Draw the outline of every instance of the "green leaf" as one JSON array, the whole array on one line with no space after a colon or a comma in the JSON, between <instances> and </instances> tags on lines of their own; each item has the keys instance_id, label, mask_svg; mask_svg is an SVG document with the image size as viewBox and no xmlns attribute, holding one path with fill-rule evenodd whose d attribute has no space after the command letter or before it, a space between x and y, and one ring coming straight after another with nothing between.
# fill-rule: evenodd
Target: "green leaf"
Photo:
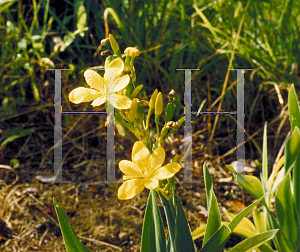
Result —
<instances>
[{"instance_id":1,"label":"green leaf","mask_svg":"<svg viewBox=\"0 0 300 252\"><path fill-rule=\"evenodd\" d=\"M293 171L293 190L295 203L296 211L299 221L300 219L300 156L299 154L295 161ZM299 134L299 138L297 139L300 139L300 133L297 126L296 126L294 132L296 133L298 130ZM300 145L298 142L298 146Z\"/></svg>"},{"instance_id":2,"label":"green leaf","mask_svg":"<svg viewBox=\"0 0 300 252\"><path fill-rule=\"evenodd\" d=\"M252 232L250 233L257 233L257 230L253 223L246 217L245 217L238 223L237 227L243 228L248 230ZM236 217L236 215L230 212L228 212L225 208L225 213L231 222L235 217ZM236 227L235 229L232 231L235 231ZM248 235L247 237L249 237Z\"/></svg>"},{"instance_id":3,"label":"green leaf","mask_svg":"<svg viewBox=\"0 0 300 252\"><path fill-rule=\"evenodd\" d=\"M253 212L253 217L254 223L256 227L258 232L261 233L265 232L266 231L265 229L265 225L264 227L265 220L264 220L265 218L263 212L262 212L258 210L257 211L257 207L254 207Z\"/></svg>"},{"instance_id":4,"label":"green leaf","mask_svg":"<svg viewBox=\"0 0 300 252\"><path fill-rule=\"evenodd\" d=\"M275 203L276 215L279 222L280 228L278 235L281 239L286 241L283 247L283 251L297 251L298 244L300 239L299 228L299 221L295 209L294 200L291 188L291 176L289 172L279 186L278 190L275 196Z\"/></svg>"},{"instance_id":5,"label":"green leaf","mask_svg":"<svg viewBox=\"0 0 300 252\"><path fill-rule=\"evenodd\" d=\"M210 238L200 251L201 252L221 252L223 249L232 231L227 225L222 225Z\"/></svg>"},{"instance_id":6,"label":"green leaf","mask_svg":"<svg viewBox=\"0 0 300 252\"><path fill-rule=\"evenodd\" d=\"M213 191L213 186L212 179L205 161L203 168L205 186L206 190L208 217L207 223L207 227L205 231L205 237L204 235L203 246L221 226L221 218L217 200Z\"/></svg>"},{"instance_id":7,"label":"green leaf","mask_svg":"<svg viewBox=\"0 0 300 252\"><path fill-rule=\"evenodd\" d=\"M228 251L231 252L245 252L250 250L250 251L256 248L257 248L266 242L270 240L275 236L278 231L278 229L276 230L266 231L266 232L255 235L248 238L244 240Z\"/></svg>"},{"instance_id":8,"label":"green leaf","mask_svg":"<svg viewBox=\"0 0 300 252\"><path fill-rule=\"evenodd\" d=\"M252 228L250 229L243 226L244 222L240 222L236 228L234 229L232 233L239 236L244 238L248 238L253 236L257 234L257 231L253 232ZM192 232L193 238L195 240L199 238L204 236L205 231L206 225L207 224L203 225ZM259 251L262 252L274 252L274 250L267 244L263 244L259 247ZM222 224L228 225L228 222L223 222L222 220Z\"/></svg>"},{"instance_id":9,"label":"green leaf","mask_svg":"<svg viewBox=\"0 0 300 252\"><path fill-rule=\"evenodd\" d=\"M285 176L291 170L296 160L299 156L300 140L299 128L297 126L288 140L284 151L285 153Z\"/></svg>"},{"instance_id":10,"label":"green leaf","mask_svg":"<svg viewBox=\"0 0 300 252\"><path fill-rule=\"evenodd\" d=\"M166 241L163 223L159 209L156 199L156 194L155 190L151 190L149 196L145 213L142 233L141 246L141 252L150 252L154 251L161 252L166 252Z\"/></svg>"},{"instance_id":11,"label":"green leaf","mask_svg":"<svg viewBox=\"0 0 300 252\"><path fill-rule=\"evenodd\" d=\"M191 232L185 213L180 199L177 196L177 210L176 219L175 230L175 234L176 252L191 252L195 251L194 243L192 237Z\"/></svg>"},{"instance_id":12,"label":"green leaf","mask_svg":"<svg viewBox=\"0 0 300 252\"><path fill-rule=\"evenodd\" d=\"M297 96L294 85L292 85L289 91L288 98L288 105L289 115L292 132L293 132L296 126L300 129L300 109L298 101Z\"/></svg>"},{"instance_id":13,"label":"green leaf","mask_svg":"<svg viewBox=\"0 0 300 252\"><path fill-rule=\"evenodd\" d=\"M65 212L58 202L53 198L53 204L55 208L59 222L61 229L65 245L68 252L91 252L91 250L89 249L79 241L71 225Z\"/></svg>"},{"instance_id":14,"label":"green leaf","mask_svg":"<svg viewBox=\"0 0 300 252\"><path fill-rule=\"evenodd\" d=\"M173 250L176 251L175 246L175 224L176 218L175 213L175 209L172 203L172 199L169 201L163 196L161 192L158 191L158 193L163 205L166 217L170 236L169 237L170 245Z\"/></svg>"},{"instance_id":15,"label":"green leaf","mask_svg":"<svg viewBox=\"0 0 300 252\"><path fill-rule=\"evenodd\" d=\"M243 181L247 181L250 183L239 183L240 186L244 189L250 194L257 199L264 195L264 194L261 182L260 181L257 177L249 175L247 175L237 174L237 180L240 181L245 180ZM234 174L236 174L236 173L233 167L229 165L226 165L226 168L232 172Z\"/></svg>"},{"instance_id":16,"label":"green leaf","mask_svg":"<svg viewBox=\"0 0 300 252\"><path fill-rule=\"evenodd\" d=\"M261 182L264 184L266 184L268 180L268 162L267 145L267 121L264 126L263 143L262 165L262 169L263 179L264 181Z\"/></svg>"},{"instance_id":17,"label":"green leaf","mask_svg":"<svg viewBox=\"0 0 300 252\"><path fill-rule=\"evenodd\" d=\"M35 128L24 129L19 127L13 127L15 128L11 128L4 132L3 136L0 138L0 142L3 139L5 139L1 144L0 146L3 148L4 146L10 142L14 141L14 140L22 137L27 136L32 133L35 129Z\"/></svg>"},{"instance_id":18,"label":"green leaf","mask_svg":"<svg viewBox=\"0 0 300 252\"><path fill-rule=\"evenodd\" d=\"M261 201L263 200L265 195L263 195L263 196L244 209L236 215L234 219L228 224L230 225L228 225L231 230L234 230L235 228L250 211Z\"/></svg>"}]
</instances>

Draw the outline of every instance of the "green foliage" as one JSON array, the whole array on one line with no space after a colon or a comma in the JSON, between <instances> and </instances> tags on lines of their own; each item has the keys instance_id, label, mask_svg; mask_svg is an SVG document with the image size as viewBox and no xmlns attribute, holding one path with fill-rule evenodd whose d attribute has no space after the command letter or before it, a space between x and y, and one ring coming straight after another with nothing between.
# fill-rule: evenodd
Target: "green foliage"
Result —
<instances>
[{"instance_id":1,"label":"green foliage","mask_svg":"<svg viewBox=\"0 0 300 252\"><path fill-rule=\"evenodd\" d=\"M262 160L263 164L263 172L261 176L262 182L263 183L257 182L257 187L263 188L266 192L265 200L262 203L264 207L264 212L262 213L256 210L254 212L254 219L257 229L261 231L270 231L270 229L278 228L280 229L273 240L275 246L279 252L288 251L294 252L299 251L300 227L300 213L299 209L300 203L300 181L300 157L299 153L300 143L300 132L298 127L300 115L300 107L293 84L289 91L288 100L289 114L291 123L292 133L285 146L284 165L282 168L282 161L275 167L269 178L267 172L266 161L268 157L267 152L267 127L265 127L264 135L263 154ZM275 205L276 217L270 212L271 202L274 193L275 191ZM239 184L248 192L255 197L258 198L258 194L252 193L257 189L246 187L243 183ZM249 181L253 180L257 181L257 177L249 176ZM233 172L232 167L228 166L226 167Z\"/></svg>"},{"instance_id":2,"label":"green foliage","mask_svg":"<svg viewBox=\"0 0 300 252\"><path fill-rule=\"evenodd\" d=\"M77 237L72 227L64 210L63 209L55 199L53 199L53 204L55 208L61 229L67 252L91 252L91 250L89 249L81 243L80 242Z\"/></svg>"},{"instance_id":3,"label":"green foliage","mask_svg":"<svg viewBox=\"0 0 300 252\"><path fill-rule=\"evenodd\" d=\"M204 236L202 248L201 248L200 252L213 251L217 252L222 251L229 237L233 233L235 233L247 238L247 239L235 246L231 251L248 251L249 249L253 249L263 245L263 251L270 251L264 243L273 238L278 230L274 230L258 234L255 229L253 231L253 226L251 222L244 219L249 212L260 202L264 199L264 194L256 201L243 210L236 216L231 219L230 223L222 222L221 221L220 213L215 195L212 188L212 180L206 164L206 162L203 167L207 201L208 217L207 224L193 231L193 240ZM236 230L237 226L239 228ZM249 226L249 222L251 223Z\"/></svg>"},{"instance_id":4,"label":"green foliage","mask_svg":"<svg viewBox=\"0 0 300 252\"><path fill-rule=\"evenodd\" d=\"M163 252L167 251L166 248L166 243L164 229L162 220L158 205L156 199L156 192L153 190L151 190L148 200L144 219L142 235L141 242L141 252L145 252L158 251Z\"/></svg>"}]
</instances>

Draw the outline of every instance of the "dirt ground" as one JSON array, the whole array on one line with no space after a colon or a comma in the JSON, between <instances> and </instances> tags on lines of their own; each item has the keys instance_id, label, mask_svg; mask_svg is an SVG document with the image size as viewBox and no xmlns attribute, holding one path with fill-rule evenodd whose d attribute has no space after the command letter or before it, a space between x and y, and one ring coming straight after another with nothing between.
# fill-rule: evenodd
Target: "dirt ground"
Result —
<instances>
[{"instance_id":1,"label":"dirt ground","mask_svg":"<svg viewBox=\"0 0 300 252\"><path fill-rule=\"evenodd\" d=\"M42 183L34 179L26 183L19 183L1 194L2 217L7 224L7 231L2 234L1 251L65 251L62 238L52 203L53 196L60 203L66 212L75 231L83 243L94 251L138 251L142 229L143 217L149 191L145 190L132 200L124 201L117 200L117 191L119 184L109 184L93 185L88 189L84 189L84 184L77 183L56 185ZM192 231L206 222L205 193L203 181L198 184L177 184L176 189L182 200ZM239 207L243 208L241 191L237 186L227 183L216 183L216 192L220 206L227 206L231 202L234 212L240 211ZM235 190L233 194L229 191Z\"/></svg>"}]
</instances>

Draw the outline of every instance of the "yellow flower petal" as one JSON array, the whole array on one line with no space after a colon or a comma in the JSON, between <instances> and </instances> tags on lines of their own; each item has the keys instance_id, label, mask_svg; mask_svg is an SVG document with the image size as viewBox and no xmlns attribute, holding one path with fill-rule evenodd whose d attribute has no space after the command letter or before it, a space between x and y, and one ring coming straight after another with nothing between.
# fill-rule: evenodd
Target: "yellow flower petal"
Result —
<instances>
[{"instance_id":1,"label":"yellow flower petal","mask_svg":"<svg viewBox=\"0 0 300 252\"><path fill-rule=\"evenodd\" d=\"M134 179L126 181L119 187L118 192L118 198L122 200L130 199L134 197L142 191L143 191L146 180L144 179Z\"/></svg>"},{"instance_id":2,"label":"yellow flower petal","mask_svg":"<svg viewBox=\"0 0 300 252\"><path fill-rule=\"evenodd\" d=\"M106 101L106 96L102 94L99 94L101 95L97 95L101 97L99 97L94 100L91 105L94 107L99 106L105 103Z\"/></svg>"},{"instance_id":3,"label":"yellow flower petal","mask_svg":"<svg viewBox=\"0 0 300 252\"><path fill-rule=\"evenodd\" d=\"M74 103L77 104L81 103L82 102L89 102L95 99L101 95L101 93L93 89L92 89L81 87L77 88L76 88L70 92L69 96L69 100Z\"/></svg>"},{"instance_id":4,"label":"yellow flower petal","mask_svg":"<svg viewBox=\"0 0 300 252\"><path fill-rule=\"evenodd\" d=\"M105 70L104 79L108 79L107 78L108 75L112 74L112 72L108 70L113 70L114 78L114 80L120 77L124 69L124 65L123 61L119 58L117 58L110 62L110 63Z\"/></svg>"},{"instance_id":5,"label":"yellow flower petal","mask_svg":"<svg viewBox=\"0 0 300 252\"><path fill-rule=\"evenodd\" d=\"M131 100L126 96L114 93L115 94L110 94L108 98L109 103L113 105L115 108L120 109L130 109L131 105Z\"/></svg>"},{"instance_id":6,"label":"yellow flower petal","mask_svg":"<svg viewBox=\"0 0 300 252\"><path fill-rule=\"evenodd\" d=\"M129 83L130 79L129 75L124 75L126 76L123 76L119 78L114 81L114 85L113 92L116 92L121 90L125 88Z\"/></svg>"},{"instance_id":7,"label":"yellow flower petal","mask_svg":"<svg viewBox=\"0 0 300 252\"><path fill-rule=\"evenodd\" d=\"M149 160L148 162L151 167L151 173L155 171L156 169L162 165L165 159L165 150L161 147L157 147L152 153L149 158Z\"/></svg>"},{"instance_id":8,"label":"yellow flower petal","mask_svg":"<svg viewBox=\"0 0 300 252\"><path fill-rule=\"evenodd\" d=\"M176 162L171 162L173 163L169 163L163 167L160 168L155 171L153 175L153 178L155 178L159 180L162 180L170 178L176 174L181 168L180 164Z\"/></svg>"},{"instance_id":9,"label":"yellow flower petal","mask_svg":"<svg viewBox=\"0 0 300 252\"><path fill-rule=\"evenodd\" d=\"M141 141L137 141L136 143L135 141L132 151L132 160L134 163L147 162L150 156L149 150L147 148Z\"/></svg>"},{"instance_id":10,"label":"yellow flower petal","mask_svg":"<svg viewBox=\"0 0 300 252\"><path fill-rule=\"evenodd\" d=\"M129 176L144 177L144 175L140 169L139 166L132 162L127 160L121 160L119 163L119 167L122 172L126 175Z\"/></svg>"},{"instance_id":11,"label":"yellow flower petal","mask_svg":"<svg viewBox=\"0 0 300 252\"><path fill-rule=\"evenodd\" d=\"M159 181L157 179L153 178L149 180L145 183L145 187L150 190L155 189L159 186Z\"/></svg>"},{"instance_id":12,"label":"yellow flower petal","mask_svg":"<svg viewBox=\"0 0 300 252\"><path fill-rule=\"evenodd\" d=\"M114 74L115 70L111 69L109 69L107 70L106 68L105 73L106 75L105 76L106 82L107 80L107 86L106 84L107 89L107 93L113 93L114 83Z\"/></svg>"},{"instance_id":13,"label":"yellow flower petal","mask_svg":"<svg viewBox=\"0 0 300 252\"><path fill-rule=\"evenodd\" d=\"M98 73L92 70L87 70L84 72L84 76L86 81L89 86L97 90L102 93L106 93L106 80L101 77Z\"/></svg>"}]
</instances>

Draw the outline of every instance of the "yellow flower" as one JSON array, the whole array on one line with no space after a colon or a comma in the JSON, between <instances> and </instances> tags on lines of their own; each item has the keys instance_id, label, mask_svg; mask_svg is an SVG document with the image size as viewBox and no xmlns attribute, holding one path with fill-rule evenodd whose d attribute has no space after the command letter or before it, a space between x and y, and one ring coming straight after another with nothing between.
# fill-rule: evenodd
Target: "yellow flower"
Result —
<instances>
[{"instance_id":1,"label":"yellow flower","mask_svg":"<svg viewBox=\"0 0 300 252\"><path fill-rule=\"evenodd\" d=\"M95 107L104 104L108 99L108 102L118 109L129 109L131 106L131 100L126 96L115 93L125 88L129 83L130 79L129 75L125 75L120 77L123 71L124 67L123 61L119 57L111 62L105 70L104 78L102 77L96 72L92 70L88 70L83 73L87 83L91 88L87 88L81 87L75 89L70 92L69 97L70 101L76 104L93 101L91 105Z\"/></svg>"},{"instance_id":2,"label":"yellow flower","mask_svg":"<svg viewBox=\"0 0 300 252\"><path fill-rule=\"evenodd\" d=\"M125 182L119 187L118 192L118 198L123 200L132 198L142 191L145 187L150 190L157 188L159 184L159 180L162 180L173 177L182 167L176 162L169 163L163 167L162 165L165 159L165 150L161 147L157 147L151 155L149 151L146 147L141 141L136 141L133 147L132 154L132 162L127 160L123 160L119 162L119 167L121 171L125 174L124 178Z\"/></svg>"}]
</instances>

